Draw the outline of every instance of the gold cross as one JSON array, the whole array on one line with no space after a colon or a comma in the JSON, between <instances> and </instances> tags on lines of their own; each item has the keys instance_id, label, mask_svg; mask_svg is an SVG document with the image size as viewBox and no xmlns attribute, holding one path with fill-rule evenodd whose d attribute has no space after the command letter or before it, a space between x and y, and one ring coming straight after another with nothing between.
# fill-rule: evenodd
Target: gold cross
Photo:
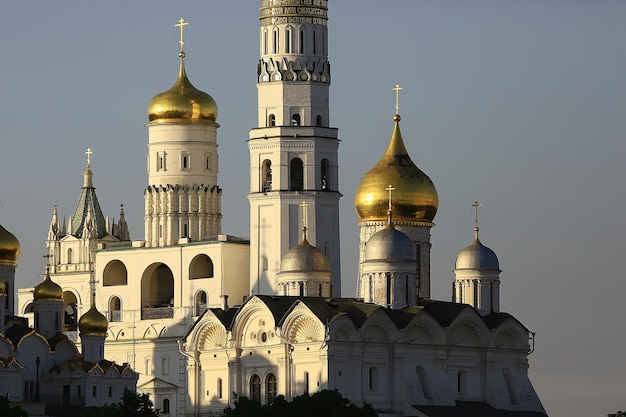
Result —
<instances>
[{"instance_id":1,"label":"gold cross","mask_svg":"<svg viewBox=\"0 0 626 417\"><path fill-rule=\"evenodd\" d=\"M403 89L398 85L400 84L396 84L396 85L392 90L396 92L396 101L395 108L396 114L399 114L399 92Z\"/></svg>"},{"instance_id":2,"label":"gold cross","mask_svg":"<svg viewBox=\"0 0 626 417\"><path fill-rule=\"evenodd\" d=\"M307 227L307 209L308 203L305 201L299 206L303 208L303 227Z\"/></svg>"},{"instance_id":3,"label":"gold cross","mask_svg":"<svg viewBox=\"0 0 626 417\"><path fill-rule=\"evenodd\" d=\"M395 189L391 184L389 186L384 189L388 191L389 191L389 196L388 209L391 210L392 208L392 191L396 190Z\"/></svg>"},{"instance_id":4,"label":"gold cross","mask_svg":"<svg viewBox=\"0 0 626 417\"><path fill-rule=\"evenodd\" d=\"M180 52L183 52L184 40L184 26L190 25L188 24L190 23L183 21L185 20L181 17L178 24L175 25L175 27L180 27L180 42L179 40L180 46Z\"/></svg>"},{"instance_id":5,"label":"gold cross","mask_svg":"<svg viewBox=\"0 0 626 417\"><path fill-rule=\"evenodd\" d=\"M475 208L475 228L478 228L478 208L479 208L481 204L480 203L476 201L472 206Z\"/></svg>"},{"instance_id":6,"label":"gold cross","mask_svg":"<svg viewBox=\"0 0 626 417\"><path fill-rule=\"evenodd\" d=\"M90 166L90 157L93 152L92 151L89 147L85 153L87 156L87 164L89 168Z\"/></svg>"}]
</instances>

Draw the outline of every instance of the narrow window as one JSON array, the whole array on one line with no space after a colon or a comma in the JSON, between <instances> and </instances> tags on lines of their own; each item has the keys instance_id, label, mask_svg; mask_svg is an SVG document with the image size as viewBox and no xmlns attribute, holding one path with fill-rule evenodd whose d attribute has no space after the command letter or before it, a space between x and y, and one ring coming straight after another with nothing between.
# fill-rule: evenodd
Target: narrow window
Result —
<instances>
[{"instance_id":1,"label":"narrow window","mask_svg":"<svg viewBox=\"0 0 626 417\"><path fill-rule=\"evenodd\" d=\"M405 277L405 301L408 307L409 303L409 277L407 274Z\"/></svg>"},{"instance_id":2,"label":"narrow window","mask_svg":"<svg viewBox=\"0 0 626 417\"><path fill-rule=\"evenodd\" d=\"M170 402L168 398L165 398L163 401L163 413L165 414L169 414L170 412Z\"/></svg>"},{"instance_id":3,"label":"narrow window","mask_svg":"<svg viewBox=\"0 0 626 417\"><path fill-rule=\"evenodd\" d=\"M188 226L185 222L185 224L183 224L183 232L182 237L184 238L188 237Z\"/></svg>"},{"instance_id":4,"label":"narrow window","mask_svg":"<svg viewBox=\"0 0 626 417\"><path fill-rule=\"evenodd\" d=\"M321 162L320 166L321 172L321 187L320 187L322 191L327 191L331 188L329 187L330 173L330 163L328 159L324 158Z\"/></svg>"},{"instance_id":5,"label":"narrow window","mask_svg":"<svg viewBox=\"0 0 626 417\"><path fill-rule=\"evenodd\" d=\"M317 115L316 118L316 125L317 127L321 127L322 125L322 120L323 120L321 115Z\"/></svg>"},{"instance_id":6,"label":"narrow window","mask_svg":"<svg viewBox=\"0 0 626 417\"><path fill-rule=\"evenodd\" d=\"M263 161L261 169L262 189L263 192L268 192L272 190L272 169L270 160L267 159Z\"/></svg>"},{"instance_id":7,"label":"narrow window","mask_svg":"<svg viewBox=\"0 0 626 417\"><path fill-rule=\"evenodd\" d=\"M161 239L163 235L162 230L162 225L159 225L159 236Z\"/></svg>"},{"instance_id":8,"label":"narrow window","mask_svg":"<svg viewBox=\"0 0 626 417\"><path fill-rule=\"evenodd\" d=\"M301 120L300 115L298 114L293 114L291 120L291 125L294 126L300 126Z\"/></svg>"},{"instance_id":9,"label":"narrow window","mask_svg":"<svg viewBox=\"0 0 626 417\"><path fill-rule=\"evenodd\" d=\"M162 374L164 375L168 375L169 373L169 358L167 357L163 357L161 367L162 365Z\"/></svg>"},{"instance_id":10,"label":"narrow window","mask_svg":"<svg viewBox=\"0 0 626 417\"><path fill-rule=\"evenodd\" d=\"M285 33L285 53L291 53L291 35L292 31L290 27L287 27Z\"/></svg>"},{"instance_id":11,"label":"narrow window","mask_svg":"<svg viewBox=\"0 0 626 417\"><path fill-rule=\"evenodd\" d=\"M183 169L187 169L188 167L188 156L184 155L182 158L182 165Z\"/></svg>"},{"instance_id":12,"label":"narrow window","mask_svg":"<svg viewBox=\"0 0 626 417\"><path fill-rule=\"evenodd\" d=\"M510 370L505 368L504 370L503 368L503 374L510 400L512 404L518 404L519 402L519 398L516 391L513 380Z\"/></svg>"},{"instance_id":13,"label":"narrow window","mask_svg":"<svg viewBox=\"0 0 626 417\"><path fill-rule=\"evenodd\" d=\"M270 114L268 118L268 126L271 127L276 126L276 118L274 114Z\"/></svg>"},{"instance_id":14,"label":"narrow window","mask_svg":"<svg viewBox=\"0 0 626 417\"><path fill-rule=\"evenodd\" d=\"M316 32L317 31L313 30L312 38L313 42L313 54L315 54L317 53L316 36Z\"/></svg>"},{"instance_id":15,"label":"narrow window","mask_svg":"<svg viewBox=\"0 0 626 417\"><path fill-rule=\"evenodd\" d=\"M251 378L250 383L250 397L253 401L260 402L261 398L261 381L259 375L254 374Z\"/></svg>"},{"instance_id":16,"label":"narrow window","mask_svg":"<svg viewBox=\"0 0 626 417\"><path fill-rule=\"evenodd\" d=\"M459 394L463 394L465 393L466 381L466 372L464 371L458 371L457 374L457 393Z\"/></svg>"},{"instance_id":17,"label":"narrow window","mask_svg":"<svg viewBox=\"0 0 626 417\"><path fill-rule=\"evenodd\" d=\"M300 43L299 48L299 52L303 54L305 51L304 52L305 38L305 34L304 30L301 29L300 32L300 40L299 38Z\"/></svg>"},{"instance_id":18,"label":"narrow window","mask_svg":"<svg viewBox=\"0 0 626 417\"><path fill-rule=\"evenodd\" d=\"M472 282L473 286L473 305L475 308L479 308L480 307L478 301L478 290L479 292L478 282L479 281L475 280Z\"/></svg>"},{"instance_id":19,"label":"narrow window","mask_svg":"<svg viewBox=\"0 0 626 417\"><path fill-rule=\"evenodd\" d=\"M268 269L268 261L267 257L263 257L262 262L262 269L263 271L267 271Z\"/></svg>"},{"instance_id":20,"label":"narrow window","mask_svg":"<svg viewBox=\"0 0 626 417\"><path fill-rule=\"evenodd\" d=\"M376 367L371 367L370 366L368 375L369 379L369 390L374 391L378 390L378 368Z\"/></svg>"},{"instance_id":21,"label":"narrow window","mask_svg":"<svg viewBox=\"0 0 626 417\"><path fill-rule=\"evenodd\" d=\"M113 390L112 386L109 386L108 389L108 398L112 398L113 394Z\"/></svg>"},{"instance_id":22,"label":"narrow window","mask_svg":"<svg viewBox=\"0 0 626 417\"><path fill-rule=\"evenodd\" d=\"M266 402L268 405L272 403L276 396L276 391L277 385L276 378L274 374L270 373L266 378Z\"/></svg>"},{"instance_id":23,"label":"narrow window","mask_svg":"<svg viewBox=\"0 0 626 417\"><path fill-rule=\"evenodd\" d=\"M424 368L420 366L416 366L416 371L422 392L424 398L428 399L432 399L432 393L430 389L426 372Z\"/></svg>"},{"instance_id":24,"label":"narrow window","mask_svg":"<svg viewBox=\"0 0 626 417\"><path fill-rule=\"evenodd\" d=\"M97 397L97 387L98 386L94 385L92 387L92 397Z\"/></svg>"},{"instance_id":25,"label":"narrow window","mask_svg":"<svg viewBox=\"0 0 626 417\"><path fill-rule=\"evenodd\" d=\"M73 251L70 247L67 252L67 263L70 264L73 262Z\"/></svg>"},{"instance_id":26,"label":"narrow window","mask_svg":"<svg viewBox=\"0 0 626 417\"><path fill-rule=\"evenodd\" d=\"M60 330L59 329L59 321L60 323L59 316L59 312L55 313L55 321L54 326L56 331Z\"/></svg>"},{"instance_id":27,"label":"narrow window","mask_svg":"<svg viewBox=\"0 0 626 417\"><path fill-rule=\"evenodd\" d=\"M273 34L273 52L274 54L278 53L279 43L278 31L274 29Z\"/></svg>"},{"instance_id":28,"label":"narrow window","mask_svg":"<svg viewBox=\"0 0 626 417\"><path fill-rule=\"evenodd\" d=\"M303 161L299 158L293 158L290 164L290 191L303 191Z\"/></svg>"},{"instance_id":29,"label":"narrow window","mask_svg":"<svg viewBox=\"0 0 626 417\"><path fill-rule=\"evenodd\" d=\"M299 284L299 294L301 297L304 296L304 284L305 283L301 282Z\"/></svg>"},{"instance_id":30,"label":"narrow window","mask_svg":"<svg viewBox=\"0 0 626 417\"><path fill-rule=\"evenodd\" d=\"M392 299L392 278L390 273L386 273L386 303L388 306L391 305Z\"/></svg>"},{"instance_id":31,"label":"narrow window","mask_svg":"<svg viewBox=\"0 0 626 417\"><path fill-rule=\"evenodd\" d=\"M306 370L304 373L304 393L308 394L309 392L309 374Z\"/></svg>"},{"instance_id":32,"label":"narrow window","mask_svg":"<svg viewBox=\"0 0 626 417\"><path fill-rule=\"evenodd\" d=\"M223 394L222 379L220 378L217 379L217 384L218 398L223 398Z\"/></svg>"},{"instance_id":33,"label":"narrow window","mask_svg":"<svg viewBox=\"0 0 626 417\"><path fill-rule=\"evenodd\" d=\"M268 33L266 29L263 34L263 54L266 55L267 55L268 51Z\"/></svg>"}]
</instances>

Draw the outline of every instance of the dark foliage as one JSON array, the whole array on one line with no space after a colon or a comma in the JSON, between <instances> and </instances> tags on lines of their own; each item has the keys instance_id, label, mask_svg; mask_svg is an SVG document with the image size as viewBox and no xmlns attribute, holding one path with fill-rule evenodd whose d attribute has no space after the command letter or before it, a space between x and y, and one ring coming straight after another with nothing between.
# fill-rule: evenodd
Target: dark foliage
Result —
<instances>
[{"instance_id":1,"label":"dark foliage","mask_svg":"<svg viewBox=\"0 0 626 417\"><path fill-rule=\"evenodd\" d=\"M159 417L160 415L159 411L153 409L153 404L150 400L148 394L140 394L130 391L126 391L123 396L119 404L106 405L102 407L88 407L83 410L82 417Z\"/></svg>"},{"instance_id":2,"label":"dark foliage","mask_svg":"<svg viewBox=\"0 0 626 417\"><path fill-rule=\"evenodd\" d=\"M28 417L28 413L19 406L11 406L7 397L0 396L0 416L5 417Z\"/></svg>"},{"instance_id":3,"label":"dark foliage","mask_svg":"<svg viewBox=\"0 0 626 417\"><path fill-rule=\"evenodd\" d=\"M223 417L247 417L251 416L260 417L317 417L321 416L328 417L378 417L372 406L367 403L360 407L352 403L341 395L337 390L323 390L311 395L306 394L296 397L289 403L283 396L279 396L269 405L261 405L259 402L250 400L246 397L237 397L234 403L234 408L228 407L224 410Z\"/></svg>"}]
</instances>

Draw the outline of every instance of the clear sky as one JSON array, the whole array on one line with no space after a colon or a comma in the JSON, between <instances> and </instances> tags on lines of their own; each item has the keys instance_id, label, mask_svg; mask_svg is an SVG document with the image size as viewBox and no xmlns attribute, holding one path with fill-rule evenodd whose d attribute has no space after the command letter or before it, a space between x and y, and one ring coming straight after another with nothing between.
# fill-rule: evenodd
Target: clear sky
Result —
<instances>
[{"instance_id":1,"label":"clear sky","mask_svg":"<svg viewBox=\"0 0 626 417\"><path fill-rule=\"evenodd\" d=\"M626 408L626 332L623 320L626 289L624 269L626 123L626 1L502 1L330 0L331 125L339 128L340 144L341 236L343 296L355 295L358 236L352 198L361 177L378 161L391 134L395 83L404 88L400 97L403 136L414 161L435 182L441 203L432 232L432 298L450 300L456 253L471 242L473 222L472 202L481 201L481 240L498 254L502 271L501 305L536 334L529 374L550 416L591 417ZM223 233L248 237L248 130L256 125L256 66L258 58L258 1L75 1L33 2L6 0L0 6L0 223L18 237L22 245L17 275L18 287L35 286L44 270L44 244L54 203L68 219L77 204L86 163L85 150L91 146L94 181L103 212L117 219L123 202L133 240L143 239L143 190L146 186L147 104L153 95L170 87L177 73L177 39L174 25L181 16L190 22L186 46L188 74L195 86L211 94L219 105L219 184L223 189Z\"/></svg>"}]
</instances>

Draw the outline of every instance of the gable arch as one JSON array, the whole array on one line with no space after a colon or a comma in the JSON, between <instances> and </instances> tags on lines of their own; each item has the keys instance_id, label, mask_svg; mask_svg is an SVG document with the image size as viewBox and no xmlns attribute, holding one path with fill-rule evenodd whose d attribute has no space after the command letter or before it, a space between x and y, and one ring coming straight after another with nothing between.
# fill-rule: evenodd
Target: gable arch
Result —
<instances>
[{"instance_id":1,"label":"gable arch","mask_svg":"<svg viewBox=\"0 0 626 417\"><path fill-rule=\"evenodd\" d=\"M461 320L451 325L448 331L448 342L453 346L462 346L477 347L482 346L483 338L479 327L472 320Z\"/></svg>"},{"instance_id":2,"label":"gable arch","mask_svg":"<svg viewBox=\"0 0 626 417\"><path fill-rule=\"evenodd\" d=\"M210 278L214 277L214 265L212 259L208 255L204 254L197 254L191 261L189 265L189 279L191 280L195 279Z\"/></svg>"},{"instance_id":3,"label":"gable arch","mask_svg":"<svg viewBox=\"0 0 626 417\"><path fill-rule=\"evenodd\" d=\"M329 325L329 334L330 340L339 341L360 341L360 335L354 324L347 314L332 321Z\"/></svg>"},{"instance_id":4,"label":"gable arch","mask_svg":"<svg viewBox=\"0 0 626 417\"><path fill-rule=\"evenodd\" d=\"M244 304L235 318L231 331L237 347L257 346L277 337L275 320L271 312L262 300L256 297L252 297ZM265 332L265 342L263 339Z\"/></svg>"},{"instance_id":5,"label":"gable arch","mask_svg":"<svg viewBox=\"0 0 626 417\"><path fill-rule=\"evenodd\" d=\"M490 345L491 347L509 349L528 349L528 336L525 336L519 328L512 324L507 325L502 325L497 328L494 336Z\"/></svg>"},{"instance_id":6,"label":"gable arch","mask_svg":"<svg viewBox=\"0 0 626 417\"><path fill-rule=\"evenodd\" d=\"M390 340L390 336L386 329L379 323L373 323L363 327L361 330L361 336L363 341L367 342L371 342L388 343Z\"/></svg>"}]
</instances>

